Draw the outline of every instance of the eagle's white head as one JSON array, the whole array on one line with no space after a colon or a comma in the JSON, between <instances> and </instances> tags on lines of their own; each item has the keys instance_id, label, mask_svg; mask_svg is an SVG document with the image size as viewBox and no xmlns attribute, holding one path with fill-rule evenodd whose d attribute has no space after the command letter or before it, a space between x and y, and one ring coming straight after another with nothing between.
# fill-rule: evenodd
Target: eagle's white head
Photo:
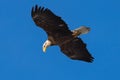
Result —
<instances>
[{"instance_id":1,"label":"eagle's white head","mask_svg":"<svg viewBox=\"0 0 120 80\"><path fill-rule=\"evenodd\" d=\"M50 40L46 40L43 45L42 48L44 53L45 51L46 53L47 46L48 48L51 44L51 41Z\"/></svg>"}]
</instances>

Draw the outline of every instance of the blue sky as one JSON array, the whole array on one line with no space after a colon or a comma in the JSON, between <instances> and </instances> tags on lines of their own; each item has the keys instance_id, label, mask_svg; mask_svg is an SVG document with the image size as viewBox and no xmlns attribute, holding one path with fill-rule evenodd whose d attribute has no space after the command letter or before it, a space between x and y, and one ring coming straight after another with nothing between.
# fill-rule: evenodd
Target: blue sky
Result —
<instances>
[{"instance_id":1,"label":"blue sky","mask_svg":"<svg viewBox=\"0 0 120 80\"><path fill-rule=\"evenodd\" d=\"M21 0L1 0L0 3L0 80L118 80L120 79L119 74L120 76L120 57L119 59L120 53L120 1L118 0L75 0ZM63 54L61 52L58 46L49 47L45 55L42 51L42 46L47 37L46 33L41 29L37 27L36 26L32 20L31 15L31 9L35 4L46 7L50 9L57 15L62 17L62 18L68 25L71 30L83 25L89 26L91 28L91 32L85 35L79 36L85 41L83 42L87 43L87 47L90 52L95 58L94 62L92 63L87 63L80 61L75 61L70 59Z\"/></svg>"}]
</instances>

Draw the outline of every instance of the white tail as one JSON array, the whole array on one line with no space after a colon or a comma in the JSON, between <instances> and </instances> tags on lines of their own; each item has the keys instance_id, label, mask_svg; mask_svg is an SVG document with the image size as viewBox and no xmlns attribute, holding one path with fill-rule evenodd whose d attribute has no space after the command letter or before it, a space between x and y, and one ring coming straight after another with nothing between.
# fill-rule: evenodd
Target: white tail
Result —
<instances>
[{"instance_id":1,"label":"white tail","mask_svg":"<svg viewBox=\"0 0 120 80\"><path fill-rule=\"evenodd\" d=\"M72 31L74 36L78 36L82 34L87 34L90 30L90 28L85 26L82 26Z\"/></svg>"}]
</instances>

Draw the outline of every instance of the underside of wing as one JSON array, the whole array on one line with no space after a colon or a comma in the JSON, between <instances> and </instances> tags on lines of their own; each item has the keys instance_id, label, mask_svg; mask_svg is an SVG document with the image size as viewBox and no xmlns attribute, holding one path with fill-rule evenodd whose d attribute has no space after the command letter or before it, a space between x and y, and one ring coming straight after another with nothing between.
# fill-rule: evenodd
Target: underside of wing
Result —
<instances>
[{"instance_id":1,"label":"underside of wing","mask_svg":"<svg viewBox=\"0 0 120 80\"><path fill-rule=\"evenodd\" d=\"M61 46L60 47L62 52L66 55L72 59L77 60L82 60L88 62L92 62L94 58L92 56L88 51L86 47L86 44L84 43L83 42L80 38L76 38L66 43Z\"/></svg>"},{"instance_id":2,"label":"underside of wing","mask_svg":"<svg viewBox=\"0 0 120 80\"><path fill-rule=\"evenodd\" d=\"M48 35L53 35L58 34L58 37L60 35L71 34L71 32L68 28L66 23L59 17L57 16L52 12L48 9L43 7L38 7L36 4L36 6L32 8L31 15L36 25L44 29Z\"/></svg>"}]
</instances>

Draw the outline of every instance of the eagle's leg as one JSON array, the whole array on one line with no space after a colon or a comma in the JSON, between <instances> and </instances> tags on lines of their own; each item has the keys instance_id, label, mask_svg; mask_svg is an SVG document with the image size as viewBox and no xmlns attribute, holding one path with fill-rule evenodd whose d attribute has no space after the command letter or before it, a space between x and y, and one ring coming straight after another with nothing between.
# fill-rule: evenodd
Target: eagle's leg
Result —
<instances>
[{"instance_id":1,"label":"eagle's leg","mask_svg":"<svg viewBox=\"0 0 120 80\"><path fill-rule=\"evenodd\" d=\"M90 28L85 26L81 26L81 27L76 29L72 31L74 33L72 35L75 37L79 36L79 35L88 33L90 30Z\"/></svg>"}]
</instances>

